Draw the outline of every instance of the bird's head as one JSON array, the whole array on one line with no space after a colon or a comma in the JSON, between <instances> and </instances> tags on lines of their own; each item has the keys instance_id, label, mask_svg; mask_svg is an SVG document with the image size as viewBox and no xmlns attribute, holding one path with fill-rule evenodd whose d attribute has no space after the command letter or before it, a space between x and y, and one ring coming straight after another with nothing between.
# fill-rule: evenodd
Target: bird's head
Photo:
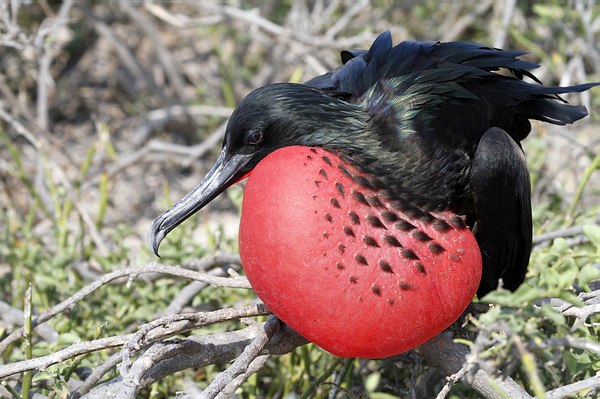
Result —
<instances>
[{"instance_id":1,"label":"bird's head","mask_svg":"<svg viewBox=\"0 0 600 399\"><path fill-rule=\"evenodd\" d=\"M232 114L227 126L221 152L212 168L197 186L170 209L158 217L153 223L148 236L148 243L153 252L157 255L160 243L168 233L193 214L202 208L230 186L248 176L256 165L269 154L280 148L293 145L316 146L334 149L351 147L357 133L364 132L368 117L356 106L343 101L344 93L329 91L327 92L300 84L279 83L266 86L253 91L241 101Z\"/></svg>"}]
</instances>

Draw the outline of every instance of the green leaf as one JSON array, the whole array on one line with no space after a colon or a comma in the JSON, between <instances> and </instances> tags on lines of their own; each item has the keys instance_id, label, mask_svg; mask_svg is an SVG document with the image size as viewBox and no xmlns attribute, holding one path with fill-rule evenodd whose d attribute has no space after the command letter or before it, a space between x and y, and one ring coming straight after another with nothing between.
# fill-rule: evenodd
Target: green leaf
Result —
<instances>
[{"instance_id":1,"label":"green leaf","mask_svg":"<svg viewBox=\"0 0 600 399\"><path fill-rule=\"evenodd\" d=\"M570 249L569 243L563 238L556 238L553 242L552 248L551 248L553 252L555 252L559 254L562 254L566 252Z\"/></svg>"},{"instance_id":2,"label":"green leaf","mask_svg":"<svg viewBox=\"0 0 600 399\"><path fill-rule=\"evenodd\" d=\"M374 399L399 399L399 397L391 394L380 392L373 392L369 394L369 398Z\"/></svg>"},{"instance_id":3,"label":"green leaf","mask_svg":"<svg viewBox=\"0 0 600 399\"><path fill-rule=\"evenodd\" d=\"M551 306L547 303L544 303L541 308L541 312L547 319L552 321L554 324L559 325L565 325L566 323L566 319L564 315L557 311Z\"/></svg>"},{"instance_id":4,"label":"green leaf","mask_svg":"<svg viewBox=\"0 0 600 399\"><path fill-rule=\"evenodd\" d=\"M376 390L380 383L381 379L381 374L377 372L374 372L366 377L364 384L365 384L365 390L368 392L372 393Z\"/></svg>"},{"instance_id":5,"label":"green leaf","mask_svg":"<svg viewBox=\"0 0 600 399\"><path fill-rule=\"evenodd\" d=\"M572 304L572 305L580 307L583 306L583 303L579 297L573 293L568 291L561 291L558 295L559 298L564 300Z\"/></svg>"},{"instance_id":6,"label":"green leaf","mask_svg":"<svg viewBox=\"0 0 600 399\"><path fill-rule=\"evenodd\" d=\"M596 225L584 225L582 228L584 233L589 239L592 243L597 249L600 249L600 226Z\"/></svg>"},{"instance_id":7,"label":"green leaf","mask_svg":"<svg viewBox=\"0 0 600 399\"><path fill-rule=\"evenodd\" d=\"M512 295L512 301L511 306L523 306L545 296L545 290L538 287L532 287L526 284L522 284Z\"/></svg>"},{"instance_id":8,"label":"green leaf","mask_svg":"<svg viewBox=\"0 0 600 399\"><path fill-rule=\"evenodd\" d=\"M511 306L512 302L513 302L512 297L512 293L507 290L496 290L490 292L484 296L481 300L483 302L496 304L498 305Z\"/></svg>"},{"instance_id":9,"label":"green leaf","mask_svg":"<svg viewBox=\"0 0 600 399\"><path fill-rule=\"evenodd\" d=\"M482 324L486 325L490 325L496 322L501 314L502 310L502 306L495 306L490 308L487 312L479 316L479 320ZM492 295L498 291L493 291L484 297L485 300L488 301L488 298L494 296Z\"/></svg>"},{"instance_id":10,"label":"green leaf","mask_svg":"<svg viewBox=\"0 0 600 399\"><path fill-rule=\"evenodd\" d=\"M600 279L600 268L598 265L590 264L586 264L580 270L578 279L580 285L585 286L589 283L596 280Z\"/></svg>"}]
</instances>

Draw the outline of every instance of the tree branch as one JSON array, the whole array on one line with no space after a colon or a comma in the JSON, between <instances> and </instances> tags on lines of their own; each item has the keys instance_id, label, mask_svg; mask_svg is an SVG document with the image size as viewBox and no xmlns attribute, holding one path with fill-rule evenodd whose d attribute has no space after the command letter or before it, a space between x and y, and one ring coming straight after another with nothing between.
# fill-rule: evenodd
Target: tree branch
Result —
<instances>
[{"instance_id":1,"label":"tree branch","mask_svg":"<svg viewBox=\"0 0 600 399\"><path fill-rule=\"evenodd\" d=\"M140 274L153 273L167 274L184 278L205 282L214 286L234 288L242 288L247 289L251 288L245 277L217 277L178 267L153 262L145 265L127 268L109 273L85 287L66 300L48 309L32 320L32 327L35 327L57 315L74 305L104 285L121 278L126 277L130 280L137 278ZM12 343L22 337L23 333L22 327L12 333L0 342L0 353L4 352Z\"/></svg>"},{"instance_id":2,"label":"tree branch","mask_svg":"<svg viewBox=\"0 0 600 399\"><path fill-rule=\"evenodd\" d=\"M211 312L204 312L176 315L178 317L163 318L147 324L140 329L141 333L123 335L82 342L75 343L64 349L43 357L0 366L0 379L5 377L28 370L44 369L49 366L83 354L128 344L122 355L127 362L130 351L139 349L143 345L196 328L225 321L242 318L270 314L269 310L262 304L236 308L222 309ZM124 374L129 374L123 366Z\"/></svg>"}]
</instances>

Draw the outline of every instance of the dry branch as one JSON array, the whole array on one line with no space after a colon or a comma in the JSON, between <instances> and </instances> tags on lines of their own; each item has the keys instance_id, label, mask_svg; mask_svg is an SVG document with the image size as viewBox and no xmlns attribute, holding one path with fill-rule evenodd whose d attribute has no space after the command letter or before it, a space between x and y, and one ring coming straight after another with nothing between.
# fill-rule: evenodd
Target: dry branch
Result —
<instances>
[{"instance_id":1,"label":"dry branch","mask_svg":"<svg viewBox=\"0 0 600 399\"><path fill-rule=\"evenodd\" d=\"M23 324L24 319L24 315L23 310L17 309L2 301L0 301L0 318L8 324L17 325ZM34 331L36 333L44 340L50 343L55 343L58 339L58 334L56 330L46 323L42 323L35 328Z\"/></svg>"},{"instance_id":2,"label":"dry branch","mask_svg":"<svg viewBox=\"0 0 600 399\"><path fill-rule=\"evenodd\" d=\"M589 378L570 384L551 390L545 393L546 399L556 399L571 398L576 394L588 390L588 397L592 397L591 395L598 392L600 389L600 375L596 375Z\"/></svg>"},{"instance_id":3,"label":"dry branch","mask_svg":"<svg viewBox=\"0 0 600 399\"><path fill-rule=\"evenodd\" d=\"M177 340L156 343L144 353L144 357L134 361L136 381L140 383L134 387L134 391L144 388L168 375L190 368L197 368L212 364L218 364L227 363L238 356L257 334L257 327L253 326L237 331L201 336L195 336L182 340ZM305 339L284 325L272 338L267 345L262 354L286 354L298 346L306 343ZM132 391L130 384L122 379L118 379L97 387L90 391L86 397L90 399L112 397L125 391L128 396ZM149 368L143 365L149 363ZM130 374L134 372L132 366Z\"/></svg>"},{"instance_id":4,"label":"dry branch","mask_svg":"<svg viewBox=\"0 0 600 399\"><path fill-rule=\"evenodd\" d=\"M281 327L281 322L277 317L271 316L264 326L260 334L255 337L251 343L245 347L243 352L235 360L231 366L217 376L202 393L199 398L202 399L213 399L235 378L244 373L246 373L250 365L261 353L271 338Z\"/></svg>"},{"instance_id":5,"label":"dry branch","mask_svg":"<svg viewBox=\"0 0 600 399\"><path fill-rule=\"evenodd\" d=\"M32 328L40 324L63 312L101 287L115 280L126 277L130 280L137 278L140 274L153 273L166 274L199 281L205 282L215 286L234 288L242 288L247 289L251 288L246 278L242 277L217 277L174 266L165 265L157 263L150 263L145 265L132 267L109 273L85 287L66 300L48 309L32 320ZM0 353L4 352L10 344L21 338L23 333L23 328L19 328L0 342Z\"/></svg>"},{"instance_id":6,"label":"dry branch","mask_svg":"<svg viewBox=\"0 0 600 399\"><path fill-rule=\"evenodd\" d=\"M130 350L138 350L143 345L196 328L225 321L248 317L271 314L263 304L256 305L236 308L222 309L211 312L204 312L176 315L175 320L183 322L170 324L168 320L162 320L148 323L152 328L145 329L143 334L130 334L99 339L91 341L75 343L64 349L49 355L33 359L0 366L0 379L5 377L28 370L43 370L52 365L83 354L125 345L129 346L122 356L128 361ZM125 370L124 374L129 373ZM143 343L140 342L143 337Z\"/></svg>"},{"instance_id":7,"label":"dry branch","mask_svg":"<svg viewBox=\"0 0 600 399\"><path fill-rule=\"evenodd\" d=\"M172 315L155 320L140 327L136 333L74 344L53 354L39 358L0 366L0 378L29 370L42 370L49 366L89 352L123 346L120 356L123 360L121 368L122 379L112 382L92 392L122 392L121 397L133 397L138 390L165 376L184 369L201 367L205 365L230 361L237 358L232 367L221 374L203 395L213 398L239 375L245 372L257 356L272 353L287 353L307 341L286 327L278 331L279 322L273 317L258 335L255 326L229 333L223 333L172 342L155 342L170 336L203 326L239 318L270 314L269 310L262 304L248 307L218 310L213 312ZM444 333L422 345L416 350L428 364L442 369L455 380L465 375L465 380L485 398L501 398L504 392L512 398L531 398L528 394L509 377L503 378L492 377L485 370L474 367L477 362L470 357L468 348L454 342ZM185 278L191 278L217 285L230 285L231 278L216 279L204 274L170 266L152 264L107 274L96 284L91 284L56 308L64 310L104 284L124 276L132 278L142 273L157 272L173 274ZM549 341L553 345L563 344L572 347L600 352L599 344L584 340ZM113 356L102 368L91 376L90 383L85 384L77 391L81 395L117 363L117 359ZM152 346L128 368L132 352L138 351L148 345ZM582 298L595 306L597 292L583 294ZM569 391L581 387L595 386L592 380L569 386ZM560 302L555 302L563 312L573 309ZM201 259L202 267L210 264L215 258ZM212 348L218 344L222 346L215 352L206 348ZM187 356L185 363L179 358L183 355ZM249 335L255 340L249 345ZM266 352L261 350L269 342ZM177 353L176 361L172 361Z\"/></svg>"}]
</instances>

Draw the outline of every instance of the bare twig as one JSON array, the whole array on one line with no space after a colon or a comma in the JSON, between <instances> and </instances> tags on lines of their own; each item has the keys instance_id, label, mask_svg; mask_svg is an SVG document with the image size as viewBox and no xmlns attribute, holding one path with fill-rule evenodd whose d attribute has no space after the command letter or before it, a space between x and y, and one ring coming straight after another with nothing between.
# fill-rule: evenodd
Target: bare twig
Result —
<instances>
[{"instance_id":1,"label":"bare twig","mask_svg":"<svg viewBox=\"0 0 600 399\"><path fill-rule=\"evenodd\" d=\"M213 149L217 143L221 141L225 131L226 123L225 121L208 137L202 142L193 146L185 146L170 144L156 140L150 141L137 151L131 154L121 157L118 162L108 167L105 173L110 177L114 177L119 172L135 164L141 159L155 152L161 152L170 153L177 156L173 158L179 160L184 167L187 167L207 152ZM81 187L82 191L89 189L97 185L100 178L100 174L87 180ZM181 155L187 155L182 159Z\"/></svg>"},{"instance_id":2,"label":"bare twig","mask_svg":"<svg viewBox=\"0 0 600 399\"><path fill-rule=\"evenodd\" d=\"M359 1L352 2L350 7L344 13L327 31L324 35L324 39L333 40L345 27L349 25L352 20L365 8L369 5L369 0L361 0Z\"/></svg>"},{"instance_id":3,"label":"bare twig","mask_svg":"<svg viewBox=\"0 0 600 399\"><path fill-rule=\"evenodd\" d=\"M250 364L261 352L275 332L278 330L281 325L279 320L276 316L271 316L264 326L264 328L258 336L246 347L242 353L229 368L217 375L209 385L198 398L202 399L214 399L233 379L247 371Z\"/></svg>"},{"instance_id":4,"label":"bare twig","mask_svg":"<svg viewBox=\"0 0 600 399\"><path fill-rule=\"evenodd\" d=\"M117 366L117 364L121 362L122 357L120 351L112 355L93 371L77 389L72 392L70 398L73 399L77 399L91 390L102 378L109 371Z\"/></svg>"},{"instance_id":5,"label":"bare twig","mask_svg":"<svg viewBox=\"0 0 600 399\"><path fill-rule=\"evenodd\" d=\"M577 226L540 234L533 237L533 245L538 246L554 240L558 238L563 238L572 237L576 236L583 235L583 226Z\"/></svg>"},{"instance_id":6,"label":"bare twig","mask_svg":"<svg viewBox=\"0 0 600 399\"><path fill-rule=\"evenodd\" d=\"M177 340L165 343L161 342L152 345L136 363L141 362L138 367L143 368L143 363L151 366L142 373L136 375L140 385L134 386L120 378L95 388L85 397L90 399L119 398L130 398L133 393L167 376L186 369L203 367L209 364L222 364L230 361L238 356L257 334L257 329L253 326L241 330L210 335L190 337L184 340ZM304 338L288 327L284 326L270 340L262 354L284 354L307 342ZM132 366L130 374L134 371Z\"/></svg>"},{"instance_id":7,"label":"bare twig","mask_svg":"<svg viewBox=\"0 0 600 399\"><path fill-rule=\"evenodd\" d=\"M453 342L449 337L442 333L427 342L416 349L416 352L422 356L428 364L439 367L448 375L452 375L460 372L469 353L469 349L463 345ZM531 399L531 397L524 389L508 376L502 379L491 376L483 370L479 369L471 376L466 381L479 393L484 397L490 399L501 399L507 397L518 399ZM503 392L498 392L495 387L499 387Z\"/></svg>"},{"instance_id":8,"label":"bare twig","mask_svg":"<svg viewBox=\"0 0 600 399\"><path fill-rule=\"evenodd\" d=\"M0 365L0 378L4 378L8 376L30 370L44 370L51 365L56 364L83 354L115 347L121 346L126 343L131 334L127 335L116 336L90 341L75 343L64 349L45 356L40 357L29 360L12 363L4 365Z\"/></svg>"},{"instance_id":9,"label":"bare twig","mask_svg":"<svg viewBox=\"0 0 600 399\"><path fill-rule=\"evenodd\" d=\"M445 32L442 41L450 41L457 40L458 37L475 22L478 18L489 10L493 4L493 1L487 0L478 2L473 10L469 13L464 15L452 24L452 28Z\"/></svg>"},{"instance_id":10,"label":"bare twig","mask_svg":"<svg viewBox=\"0 0 600 399\"><path fill-rule=\"evenodd\" d=\"M169 82L173 85L174 93L182 103L186 103L188 100L186 94L184 81L181 75L179 66L172 56L168 51L161 38L158 34L151 20L135 9L129 0L120 0L119 5L125 12L143 31L150 39L152 43L159 61L169 79Z\"/></svg>"},{"instance_id":11,"label":"bare twig","mask_svg":"<svg viewBox=\"0 0 600 399\"><path fill-rule=\"evenodd\" d=\"M190 284L180 290L170 303L166 309L156 314L155 317L162 317L171 314L179 313L183 307L191 301L200 291L209 286L207 283L198 281L192 281ZM216 268L207 272L208 275L221 277L225 276L225 271L220 268Z\"/></svg>"},{"instance_id":12,"label":"bare twig","mask_svg":"<svg viewBox=\"0 0 600 399\"><path fill-rule=\"evenodd\" d=\"M37 122L43 130L48 129L48 106L49 88L54 85L50 71L50 67L53 60L59 53L60 49L56 44L62 45L66 44L66 40L60 40L58 36L61 29L64 29L67 22L68 14L73 4L73 0L65 0L62 3L58 13L51 21L46 20L41 24L34 42L40 54L38 59L39 64L37 94Z\"/></svg>"},{"instance_id":13,"label":"bare twig","mask_svg":"<svg viewBox=\"0 0 600 399\"><path fill-rule=\"evenodd\" d=\"M589 390L586 396L591 398L593 394L598 392L600 389L600 375L595 375L586 379L570 384L548 391L545 394L546 399L557 399L570 398L574 396L575 394L585 390Z\"/></svg>"},{"instance_id":14,"label":"bare twig","mask_svg":"<svg viewBox=\"0 0 600 399\"><path fill-rule=\"evenodd\" d=\"M464 377L468 373L472 366L469 362L465 362L462 368L457 372L451 375L446 377L447 382L439 393L436 397L436 399L442 399L446 398L452 387Z\"/></svg>"},{"instance_id":15,"label":"bare twig","mask_svg":"<svg viewBox=\"0 0 600 399\"><path fill-rule=\"evenodd\" d=\"M174 266L165 265L157 263L152 263L144 265L131 267L106 274L100 279L83 288L71 297L47 310L42 313L32 321L32 328L59 314L83 299L88 295L114 280L125 277L133 279L142 274L153 273L167 274L184 278L206 282L212 285L217 286L235 288L251 288L246 278L242 277L229 278L210 276L206 274L184 269ZM22 327L12 333L0 342L0 353L4 352L10 344L22 337L23 331Z\"/></svg>"},{"instance_id":16,"label":"bare twig","mask_svg":"<svg viewBox=\"0 0 600 399\"><path fill-rule=\"evenodd\" d=\"M285 28L261 16L258 9L248 10L244 10L231 6L216 7L208 3L203 3L201 6L209 10L219 12L230 18L236 19L257 27L267 32L273 36L284 40L290 38L302 44L317 47L352 48L365 42L372 39L373 34L365 34L348 37L339 37L334 40L324 36L311 36Z\"/></svg>"},{"instance_id":17,"label":"bare twig","mask_svg":"<svg viewBox=\"0 0 600 399\"><path fill-rule=\"evenodd\" d=\"M109 26L90 9L80 2L78 6L90 20L94 28L99 35L107 38L107 42L113 45L119 58L131 75L137 78L137 82L140 86L148 88L160 99L167 102L167 98L151 76L143 67L132 52L123 41L115 33Z\"/></svg>"},{"instance_id":18,"label":"bare twig","mask_svg":"<svg viewBox=\"0 0 600 399\"><path fill-rule=\"evenodd\" d=\"M22 310L15 308L4 302L0 300L0 318L8 323L15 325L22 325L24 318L24 314ZM58 339L58 334L56 330L46 323L42 323L35 328L34 331L36 333L44 340L50 343L55 343Z\"/></svg>"},{"instance_id":19,"label":"bare twig","mask_svg":"<svg viewBox=\"0 0 600 399\"><path fill-rule=\"evenodd\" d=\"M594 352L600 357L600 343L591 341L587 339L571 337L572 336L568 336L563 338L549 338L544 340L543 343L544 346L550 346L559 348L563 348L567 347L581 349L592 352ZM537 345L536 343L532 343L533 345Z\"/></svg>"},{"instance_id":20,"label":"bare twig","mask_svg":"<svg viewBox=\"0 0 600 399\"><path fill-rule=\"evenodd\" d=\"M216 397L216 399L226 399L230 398L234 396L237 389L251 376L256 373L263 368L267 361L270 357L270 355L262 355L255 358L247 367L245 372L240 374L229 382L219 393ZM192 397L199 397L196 395Z\"/></svg>"},{"instance_id":21,"label":"bare twig","mask_svg":"<svg viewBox=\"0 0 600 399\"><path fill-rule=\"evenodd\" d=\"M188 106L178 105L151 110L144 116L144 123L142 123L135 129L133 143L140 144L144 142L152 130L156 130L167 123L174 120L181 119L187 116L192 117L198 124L202 118L208 116L227 118L231 115L233 109L226 107L203 105L192 105ZM164 143L167 145L173 143Z\"/></svg>"},{"instance_id":22,"label":"bare twig","mask_svg":"<svg viewBox=\"0 0 600 399\"><path fill-rule=\"evenodd\" d=\"M571 303L558 298L550 298L550 305L566 316L575 317L576 320L571 329L573 332L584 324L590 316L600 313L600 290L596 290L591 292L584 292L579 294L578 296L583 302L583 307L575 306Z\"/></svg>"},{"instance_id":23,"label":"bare twig","mask_svg":"<svg viewBox=\"0 0 600 399\"><path fill-rule=\"evenodd\" d=\"M129 343L137 334L129 334L75 343L66 348L49 355L29 360L17 362L5 365L0 365L0 378L29 370L43 370L49 366L86 353L113 348ZM156 328L148 332L145 338L145 343L152 342L199 327L224 321L248 317L271 314L263 304L256 305L236 308L222 309L206 313L202 312L182 315L178 315L186 322L166 326L162 328Z\"/></svg>"}]
</instances>

